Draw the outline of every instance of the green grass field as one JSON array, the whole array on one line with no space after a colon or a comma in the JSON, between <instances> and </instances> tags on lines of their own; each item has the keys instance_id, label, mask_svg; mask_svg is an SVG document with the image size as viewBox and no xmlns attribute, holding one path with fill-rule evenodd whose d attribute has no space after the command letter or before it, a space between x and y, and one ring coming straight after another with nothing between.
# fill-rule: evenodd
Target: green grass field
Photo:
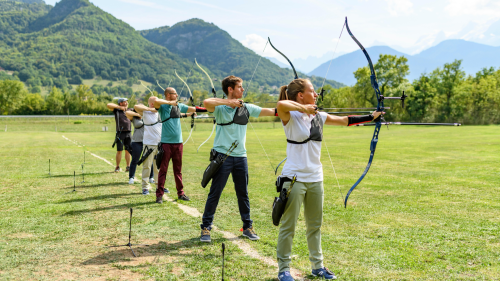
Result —
<instances>
[{"instance_id":1,"label":"green grass field","mask_svg":"<svg viewBox=\"0 0 500 281\"><path fill-rule=\"evenodd\" d=\"M267 159L254 132L249 125L246 142L250 176L249 192L255 229L261 238L259 242L244 240L262 259L252 257L236 245L239 240L225 238L224 232L240 237L242 224L239 218L236 198L231 178L221 198L214 223L220 231L213 231L211 244L202 244L199 240L201 219L187 214L174 202L154 203L155 195L142 196L140 184L128 185L126 173L112 173L114 167L88 153L93 153L114 163L115 150L111 148L114 132L99 132L105 119L79 124L57 120L33 120L29 122L0 120L0 138L2 182L0 186L0 280L220 280L221 266L221 242L226 244L225 280L277 280L277 268L261 259L274 260L278 231L271 221L271 207L275 192L273 167L286 156L286 144L284 134L278 123L253 123L258 137L264 146L272 164ZM425 127L394 127L382 128L374 162L367 176L351 195L346 210L341 202L341 195L325 149L322 156L325 175L325 194L322 242L325 264L342 280L500 280L500 147L499 126ZM325 128L325 141L330 151L343 196L364 170L369 156L369 144L374 128L329 128ZM208 190L200 187L201 175L208 164L208 154L212 141L204 145L197 155L196 148L210 135L212 123L198 123L192 139L184 148L183 174L186 193L193 201L182 203L202 213ZM301 215L294 240L292 267L298 271L304 280L311 280L304 221ZM133 249L139 257L134 258L127 247L111 248L106 246L128 243L129 207L134 208L132 244L151 244ZM176 190L170 170L165 184L171 191ZM84 165L85 183L81 183L84 150L86 156ZM76 192L72 194L74 170L76 173ZM49 158L51 162L51 177L47 174ZM186 122L183 126L187 138ZM59 126L58 133L52 127Z\"/></svg>"}]
</instances>

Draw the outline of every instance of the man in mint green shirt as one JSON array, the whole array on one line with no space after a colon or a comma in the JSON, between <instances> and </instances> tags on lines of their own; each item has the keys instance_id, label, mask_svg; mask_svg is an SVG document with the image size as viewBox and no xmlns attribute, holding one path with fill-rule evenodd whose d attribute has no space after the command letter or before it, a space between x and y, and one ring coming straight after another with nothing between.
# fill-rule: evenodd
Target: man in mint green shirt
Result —
<instances>
[{"instance_id":1,"label":"man in mint green shirt","mask_svg":"<svg viewBox=\"0 0 500 281\"><path fill-rule=\"evenodd\" d=\"M214 150L219 154L226 154L230 148L234 141L238 141L238 145L226 159L222 165L213 177L204 212L202 219L200 241L205 242L211 242L210 233L216 209L222 192L227 182L229 175L232 174L232 176L238 201L240 216L243 223L243 235L247 237L251 240L256 240L260 239L255 232L253 226L253 222L250 217L250 207L248 193L248 170L246 148L245 148L247 124L249 121L249 117L275 116L275 108L261 108L252 104L244 104L241 99L243 95L242 79L234 76L229 76L222 80L222 88L228 99L211 98L204 101L204 105L209 112L213 112L217 123L216 135L214 141Z\"/></svg>"},{"instance_id":2,"label":"man in mint green shirt","mask_svg":"<svg viewBox=\"0 0 500 281\"><path fill-rule=\"evenodd\" d=\"M176 185L178 200L190 201L189 197L184 193L182 179L182 167L183 145L182 131L181 127L180 118L195 114L195 112L206 112L206 108L196 107L190 107L184 104L178 102L178 94L174 88L168 87L165 91L165 99L161 99L154 97L151 98L155 107L158 111L162 124L161 145L164 152L160 168L158 174L158 183L156 193L156 202L161 204L165 191L164 187L170 159L172 159L174 177Z\"/></svg>"}]
</instances>

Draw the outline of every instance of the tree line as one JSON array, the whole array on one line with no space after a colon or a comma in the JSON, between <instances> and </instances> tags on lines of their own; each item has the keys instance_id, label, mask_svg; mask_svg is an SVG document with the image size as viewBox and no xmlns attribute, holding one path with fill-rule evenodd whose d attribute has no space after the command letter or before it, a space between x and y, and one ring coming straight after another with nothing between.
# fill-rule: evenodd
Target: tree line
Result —
<instances>
[{"instance_id":1,"label":"tree line","mask_svg":"<svg viewBox=\"0 0 500 281\"><path fill-rule=\"evenodd\" d=\"M429 73L425 73L411 83L406 78L410 71L406 58L389 55L380 55L379 61L374 66L381 93L385 97L401 96L403 92L408 96L403 109L397 102L386 101L384 106L392 108L386 111L385 118L388 121L435 122L460 122L464 124L498 124L500 120L500 69L485 68L474 75L467 75L461 69L461 61L457 60ZM20 114L24 115L37 114L57 115L66 114L109 114L106 104L113 101L115 97L128 97L132 105L146 100L152 95L161 96L157 86L151 87L152 93L146 90L142 92L135 92L127 85L111 86L94 85L90 87L86 85L80 85L73 89L66 86L60 87L54 86L46 96L28 91L33 88L20 81L16 81L17 77L0 72L0 95L0 114ZM333 107L337 108L372 107L377 105L376 97L370 81L370 71L367 66L353 72L357 80L356 85L335 89L329 85L325 86L324 100L319 101L319 106L327 108ZM250 90L245 96L245 101L265 107L274 106L278 96ZM204 99L211 97L210 91L197 89L192 92L196 105L200 105ZM129 85L139 82L131 79ZM186 91L181 96L186 97ZM179 93L181 89L176 86Z\"/></svg>"},{"instance_id":2,"label":"tree line","mask_svg":"<svg viewBox=\"0 0 500 281\"><path fill-rule=\"evenodd\" d=\"M405 56L380 55L378 62L374 66L382 96L390 97L402 96L403 91L408 97L405 102L405 108L401 108L400 103L385 100L385 106L392 109L386 110L385 119L389 121L424 122L459 122L463 124L500 124L500 69L496 70L492 67L483 69L474 75L466 75L461 68L461 60L457 60L433 71L429 73L424 73L417 79L410 83L406 78L410 70ZM370 81L370 71L368 67L363 67L354 72L357 81L354 86L334 89L329 86L325 87L325 99L319 104L325 108L332 107L373 107L377 105L376 97Z\"/></svg>"}]
</instances>

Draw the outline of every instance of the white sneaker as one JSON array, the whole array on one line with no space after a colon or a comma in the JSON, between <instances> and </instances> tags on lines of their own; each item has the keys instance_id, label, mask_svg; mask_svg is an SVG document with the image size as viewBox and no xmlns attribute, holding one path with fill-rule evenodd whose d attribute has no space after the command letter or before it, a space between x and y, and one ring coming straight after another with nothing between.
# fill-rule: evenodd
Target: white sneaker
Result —
<instances>
[{"instance_id":1,"label":"white sneaker","mask_svg":"<svg viewBox=\"0 0 500 281\"><path fill-rule=\"evenodd\" d=\"M130 178L128 184L134 184L134 178Z\"/></svg>"},{"instance_id":2,"label":"white sneaker","mask_svg":"<svg viewBox=\"0 0 500 281\"><path fill-rule=\"evenodd\" d=\"M149 183L155 183L155 182L154 178L150 178L149 181Z\"/></svg>"}]
</instances>

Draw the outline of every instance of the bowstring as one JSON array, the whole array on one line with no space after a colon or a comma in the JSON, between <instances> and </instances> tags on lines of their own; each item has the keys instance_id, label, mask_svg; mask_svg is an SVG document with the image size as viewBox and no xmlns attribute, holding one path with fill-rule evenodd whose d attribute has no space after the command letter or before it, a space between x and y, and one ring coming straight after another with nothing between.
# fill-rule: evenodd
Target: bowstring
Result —
<instances>
[{"instance_id":1,"label":"bowstring","mask_svg":"<svg viewBox=\"0 0 500 281\"><path fill-rule=\"evenodd\" d=\"M321 86L322 89L325 83L326 79L326 78L329 72L330 67L334 58L336 51L337 48L340 41L341 36L343 32L344 26L345 28L345 22L342 28L341 32L337 41L337 42L336 46L332 55L332 57L330 61L329 66L325 75L323 82Z\"/></svg>"},{"instance_id":2,"label":"bowstring","mask_svg":"<svg viewBox=\"0 0 500 281\"><path fill-rule=\"evenodd\" d=\"M193 63L186 79L187 80L183 82L183 87L181 90L181 92L178 97L178 101L180 101L180 98L186 85L187 85L187 82L191 75L191 73L193 69L195 63L193 60ZM187 143L189 140L190 138L195 146L194 140L191 135L192 133L192 128L191 131L186 123L187 121L183 122L182 122L187 130L188 131L190 131L190 134L188 138L183 144ZM190 92L190 98L192 98L192 94ZM181 80L182 82L182 79Z\"/></svg>"},{"instance_id":3,"label":"bowstring","mask_svg":"<svg viewBox=\"0 0 500 281\"><path fill-rule=\"evenodd\" d=\"M270 164L273 171L274 171L274 167L271 162L269 157L265 149L252 124L250 121L250 117L248 115L248 125L249 123L254 133L266 156ZM247 84L249 84L248 88L250 88L250 85L253 80L254 76L255 73L259 65L262 58L262 56L261 55L256 66L252 74L250 82ZM263 55L268 45L268 44L268 40L262 52Z\"/></svg>"},{"instance_id":4,"label":"bowstring","mask_svg":"<svg viewBox=\"0 0 500 281\"><path fill-rule=\"evenodd\" d=\"M250 85L253 80L254 75L259 65L262 58L262 57L261 55L256 66L252 74L250 82L248 83L249 85L250 88ZM267 49L268 41L266 41L266 44L262 52L262 54L264 54L266 47Z\"/></svg>"},{"instance_id":5,"label":"bowstring","mask_svg":"<svg viewBox=\"0 0 500 281\"><path fill-rule=\"evenodd\" d=\"M187 82L191 75L191 73L193 69L195 63L193 60L193 63L191 67L187 77L185 83L183 83L183 88L182 88L180 93L179 96L179 100L182 95L184 89L187 83Z\"/></svg>"},{"instance_id":6,"label":"bowstring","mask_svg":"<svg viewBox=\"0 0 500 281\"><path fill-rule=\"evenodd\" d=\"M344 200L344 197L342 192L340 186L338 178L336 174L336 171L333 164L326 141L323 138L323 143L326 149L328 157L329 157L330 163L335 176L336 181L338 186L339 192L341 196L341 202L345 201ZM345 27L345 21L344 24L342 28L335 48L330 61L329 66L325 75L321 88L322 89L325 83L327 75L329 71L331 65L335 56L336 51L342 34Z\"/></svg>"},{"instance_id":7,"label":"bowstring","mask_svg":"<svg viewBox=\"0 0 500 281\"><path fill-rule=\"evenodd\" d=\"M328 147L324 139L323 138L323 142L327 151L327 154L329 158L331 166L335 176L337 183L338 187L341 197L341 202L343 202L344 201L344 197L342 192L340 186L338 178L336 174L336 171L334 167L333 162L330 155Z\"/></svg>"}]
</instances>

